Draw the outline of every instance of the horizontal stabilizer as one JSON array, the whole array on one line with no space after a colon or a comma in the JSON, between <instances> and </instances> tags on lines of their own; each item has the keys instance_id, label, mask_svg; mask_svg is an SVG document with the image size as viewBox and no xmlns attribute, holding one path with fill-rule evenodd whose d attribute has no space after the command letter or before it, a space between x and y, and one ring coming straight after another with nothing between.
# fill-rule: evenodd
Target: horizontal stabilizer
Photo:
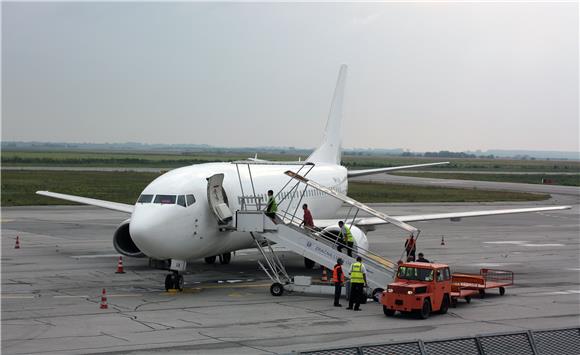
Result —
<instances>
[{"instance_id":1,"label":"horizontal stabilizer","mask_svg":"<svg viewBox=\"0 0 580 355\"><path fill-rule=\"evenodd\" d=\"M128 213L132 213L134 208L133 205L124 204L120 203L83 197L52 192L46 191L37 191L36 194L40 195L78 203L100 207L107 209Z\"/></svg>"},{"instance_id":2,"label":"horizontal stabilizer","mask_svg":"<svg viewBox=\"0 0 580 355\"><path fill-rule=\"evenodd\" d=\"M382 173L386 173L394 171L407 169L418 168L447 164L450 162L438 162L436 163L431 163L411 165L404 166L390 167L372 169L358 170L348 171L348 176L349 178L369 175Z\"/></svg>"}]
</instances>

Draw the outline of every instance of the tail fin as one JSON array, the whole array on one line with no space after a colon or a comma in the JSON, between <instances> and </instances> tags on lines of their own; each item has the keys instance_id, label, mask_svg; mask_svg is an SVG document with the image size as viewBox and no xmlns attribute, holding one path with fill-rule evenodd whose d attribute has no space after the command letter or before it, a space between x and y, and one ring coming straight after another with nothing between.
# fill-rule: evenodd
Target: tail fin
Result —
<instances>
[{"instance_id":1,"label":"tail fin","mask_svg":"<svg viewBox=\"0 0 580 355\"><path fill-rule=\"evenodd\" d=\"M322 143L307 159L308 162L319 163L340 164L341 158L341 124L343 112L343 101L346 77L348 68L346 64L341 65L333 98L326 126Z\"/></svg>"}]
</instances>

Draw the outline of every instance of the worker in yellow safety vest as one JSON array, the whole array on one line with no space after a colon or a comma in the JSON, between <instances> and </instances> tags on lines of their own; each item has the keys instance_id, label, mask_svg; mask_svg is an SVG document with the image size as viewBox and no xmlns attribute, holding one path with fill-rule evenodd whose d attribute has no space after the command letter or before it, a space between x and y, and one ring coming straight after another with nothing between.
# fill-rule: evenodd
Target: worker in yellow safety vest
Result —
<instances>
[{"instance_id":1,"label":"worker in yellow safety vest","mask_svg":"<svg viewBox=\"0 0 580 355\"><path fill-rule=\"evenodd\" d=\"M348 256L352 257L352 250L354 246L354 238L349 227L342 221L339 221L338 224L340 228L339 238L341 239L341 243L346 244L347 248L348 246L347 252ZM342 246L339 245L338 250L338 251L342 252Z\"/></svg>"},{"instance_id":2,"label":"worker in yellow safety vest","mask_svg":"<svg viewBox=\"0 0 580 355\"><path fill-rule=\"evenodd\" d=\"M277 203L274 196L273 190L269 190L267 194L268 194L268 200L265 215L273 219L275 218L277 210Z\"/></svg>"},{"instance_id":3,"label":"worker in yellow safety vest","mask_svg":"<svg viewBox=\"0 0 580 355\"><path fill-rule=\"evenodd\" d=\"M348 310L353 310L353 303L354 305L354 311L360 311L360 303L362 302L364 295L364 288L367 284L366 269L362 263L362 259L359 255L356 259L356 262L351 265L350 274L350 296Z\"/></svg>"}]
</instances>

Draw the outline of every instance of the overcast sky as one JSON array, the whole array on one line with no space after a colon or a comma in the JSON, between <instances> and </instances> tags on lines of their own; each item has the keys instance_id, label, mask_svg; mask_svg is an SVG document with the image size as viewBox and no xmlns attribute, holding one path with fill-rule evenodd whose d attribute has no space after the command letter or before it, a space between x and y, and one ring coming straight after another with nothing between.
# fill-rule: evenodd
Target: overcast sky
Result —
<instances>
[{"instance_id":1,"label":"overcast sky","mask_svg":"<svg viewBox=\"0 0 580 355\"><path fill-rule=\"evenodd\" d=\"M62 142L124 142L209 144L223 146L280 146L315 147L321 139L340 63L349 64L343 128L343 147L404 148L417 151L494 149L579 150L578 85L578 5L574 2L546 3L483 2L387 3L292 3L2 3L2 139Z\"/></svg>"}]
</instances>

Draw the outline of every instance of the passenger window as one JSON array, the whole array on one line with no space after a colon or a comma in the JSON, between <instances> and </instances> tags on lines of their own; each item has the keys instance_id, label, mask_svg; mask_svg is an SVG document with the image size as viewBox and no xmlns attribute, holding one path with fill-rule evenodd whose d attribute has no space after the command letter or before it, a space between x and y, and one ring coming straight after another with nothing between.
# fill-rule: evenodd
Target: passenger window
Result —
<instances>
[{"instance_id":1,"label":"passenger window","mask_svg":"<svg viewBox=\"0 0 580 355\"><path fill-rule=\"evenodd\" d=\"M179 195L177 198L177 204L181 206L186 207L186 203L185 196L183 195Z\"/></svg>"},{"instance_id":2,"label":"passenger window","mask_svg":"<svg viewBox=\"0 0 580 355\"><path fill-rule=\"evenodd\" d=\"M186 194L187 206L189 206L193 205L196 201L194 197L194 195L190 194L188 194L187 196Z\"/></svg>"},{"instance_id":3,"label":"passenger window","mask_svg":"<svg viewBox=\"0 0 580 355\"><path fill-rule=\"evenodd\" d=\"M144 194L139 197L137 202L140 203L150 203L152 201L153 197L153 195L148 194Z\"/></svg>"},{"instance_id":4,"label":"passenger window","mask_svg":"<svg viewBox=\"0 0 580 355\"><path fill-rule=\"evenodd\" d=\"M176 202L176 196L174 195L156 195L155 198L154 203L165 204L175 204Z\"/></svg>"}]
</instances>

